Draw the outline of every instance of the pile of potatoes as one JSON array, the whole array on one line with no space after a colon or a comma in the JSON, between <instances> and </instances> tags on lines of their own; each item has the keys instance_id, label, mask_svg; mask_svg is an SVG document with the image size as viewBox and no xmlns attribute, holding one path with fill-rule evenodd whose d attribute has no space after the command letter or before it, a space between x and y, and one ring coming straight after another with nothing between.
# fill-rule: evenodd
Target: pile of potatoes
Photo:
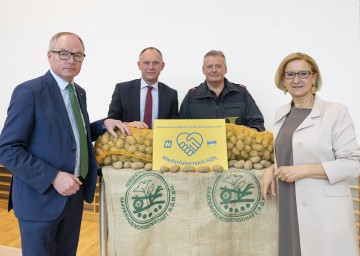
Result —
<instances>
[{"instance_id":1,"label":"pile of potatoes","mask_svg":"<svg viewBox=\"0 0 360 256\"><path fill-rule=\"evenodd\" d=\"M247 169L245 170L256 169L260 170L270 166L273 162L273 135L270 131L259 132L253 129L244 126L232 124L226 124L227 153L228 159L228 166L233 167L239 169Z\"/></svg>"},{"instance_id":2,"label":"pile of potatoes","mask_svg":"<svg viewBox=\"0 0 360 256\"><path fill-rule=\"evenodd\" d=\"M140 169L146 169L151 170L152 168L153 136L152 130L148 129L138 129L130 127L131 135L124 135L118 130L116 131L117 135L116 139L107 132L97 138L94 148L95 148L96 158L99 165L111 165L117 169L125 168Z\"/></svg>"},{"instance_id":3,"label":"pile of potatoes","mask_svg":"<svg viewBox=\"0 0 360 256\"><path fill-rule=\"evenodd\" d=\"M126 168L152 170L153 136L152 130L148 129L140 129L129 127L132 135L123 135L120 131L116 131L118 137L114 138L107 132L97 138L95 145L95 151L97 158L98 165L111 165L116 169ZM231 124L226 124L227 153L228 157L228 167L247 170L256 169L260 170L269 166L273 163L273 134L267 131L259 132L248 127ZM190 166L185 168L180 168L185 172L204 172L215 171L220 172L226 169L219 166L212 167L202 166L196 169ZM181 169L174 165L173 167L162 167L161 172L178 172Z\"/></svg>"}]
</instances>

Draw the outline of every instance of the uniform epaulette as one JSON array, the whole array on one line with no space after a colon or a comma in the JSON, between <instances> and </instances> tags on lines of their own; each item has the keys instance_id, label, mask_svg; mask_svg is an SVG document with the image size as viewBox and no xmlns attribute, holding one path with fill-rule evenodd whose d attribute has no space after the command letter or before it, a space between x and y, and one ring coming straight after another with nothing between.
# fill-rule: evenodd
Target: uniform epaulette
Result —
<instances>
[{"instance_id":1,"label":"uniform epaulette","mask_svg":"<svg viewBox=\"0 0 360 256\"><path fill-rule=\"evenodd\" d=\"M189 88L189 92L198 88L198 86L197 86L195 87L194 87L190 89Z\"/></svg>"},{"instance_id":2,"label":"uniform epaulette","mask_svg":"<svg viewBox=\"0 0 360 256\"><path fill-rule=\"evenodd\" d=\"M241 87L242 87L246 89L246 86L241 84L234 84Z\"/></svg>"}]
</instances>

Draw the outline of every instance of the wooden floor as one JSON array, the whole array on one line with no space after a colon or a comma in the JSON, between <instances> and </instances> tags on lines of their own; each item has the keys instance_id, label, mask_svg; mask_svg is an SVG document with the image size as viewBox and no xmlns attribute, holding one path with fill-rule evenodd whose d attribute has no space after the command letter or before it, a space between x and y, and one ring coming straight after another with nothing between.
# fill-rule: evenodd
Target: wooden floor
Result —
<instances>
[{"instance_id":1,"label":"wooden floor","mask_svg":"<svg viewBox=\"0 0 360 256\"><path fill-rule=\"evenodd\" d=\"M99 226L98 222L88 221L83 221L81 227L80 239L77 254L77 256L97 256L100 254L99 231ZM19 231L17 219L14 216L13 211L8 213L6 209L0 207L0 245L6 246L10 247L21 248L20 234Z\"/></svg>"}]
</instances>

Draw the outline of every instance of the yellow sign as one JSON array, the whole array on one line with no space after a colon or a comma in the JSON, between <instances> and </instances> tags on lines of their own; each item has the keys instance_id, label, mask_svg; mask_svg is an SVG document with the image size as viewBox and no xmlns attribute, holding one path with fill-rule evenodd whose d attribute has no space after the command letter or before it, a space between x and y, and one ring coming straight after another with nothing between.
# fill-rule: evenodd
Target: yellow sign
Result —
<instances>
[{"instance_id":1,"label":"yellow sign","mask_svg":"<svg viewBox=\"0 0 360 256\"><path fill-rule=\"evenodd\" d=\"M201 166L208 166L211 168L215 165L221 165L226 170L228 169L227 156L226 134L225 119L193 119L191 120L155 120L153 130L153 170L160 170L160 166L165 166L170 167L178 164L181 168L185 166L192 166L196 169Z\"/></svg>"}]
</instances>

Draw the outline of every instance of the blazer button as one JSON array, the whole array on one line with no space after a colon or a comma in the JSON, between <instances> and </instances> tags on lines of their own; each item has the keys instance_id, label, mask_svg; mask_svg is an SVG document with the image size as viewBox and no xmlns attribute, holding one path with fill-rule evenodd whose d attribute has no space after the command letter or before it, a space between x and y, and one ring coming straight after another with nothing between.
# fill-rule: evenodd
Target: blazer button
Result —
<instances>
[{"instance_id":1,"label":"blazer button","mask_svg":"<svg viewBox=\"0 0 360 256\"><path fill-rule=\"evenodd\" d=\"M76 153L76 149L72 149L72 152L75 153Z\"/></svg>"}]
</instances>

